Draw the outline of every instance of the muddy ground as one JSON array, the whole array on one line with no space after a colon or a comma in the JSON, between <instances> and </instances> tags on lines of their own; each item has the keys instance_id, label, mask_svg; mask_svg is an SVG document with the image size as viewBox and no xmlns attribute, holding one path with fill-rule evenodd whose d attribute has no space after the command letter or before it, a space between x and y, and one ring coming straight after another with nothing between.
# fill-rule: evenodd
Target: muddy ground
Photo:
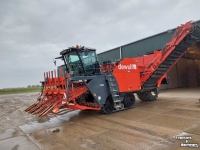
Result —
<instances>
[{"instance_id":1,"label":"muddy ground","mask_svg":"<svg viewBox=\"0 0 200 150\"><path fill-rule=\"evenodd\" d=\"M44 119L40 119L24 112L23 110L35 101L38 94L36 93L9 95L0 95L0 150L55 150L76 150L80 149L91 150L129 150L143 150L160 150L158 149L171 150L200 149L200 88L186 89L162 90L158 99L153 102L143 102L137 99L135 107L132 109L109 115L103 115L97 112L91 111L81 111L71 112L62 116L57 116ZM179 143L187 143L185 142L199 144L197 148L181 147ZM185 140L176 140L176 136L189 136L193 139L187 141Z\"/></svg>"}]
</instances>

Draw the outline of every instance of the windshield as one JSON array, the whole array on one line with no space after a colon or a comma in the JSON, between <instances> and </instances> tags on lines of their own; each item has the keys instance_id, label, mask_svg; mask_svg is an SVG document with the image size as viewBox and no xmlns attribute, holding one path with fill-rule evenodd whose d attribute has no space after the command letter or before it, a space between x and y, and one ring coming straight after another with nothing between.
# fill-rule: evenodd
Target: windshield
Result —
<instances>
[{"instance_id":1,"label":"windshield","mask_svg":"<svg viewBox=\"0 0 200 150\"><path fill-rule=\"evenodd\" d=\"M74 51L69 53L68 53L64 56L67 64L67 67L70 73L72 73L76 76L90 75L94 75L96 71L96 68L100 68L99 67L97 64L97 59L95 51L90 51L84 52L86 51L78 52Z\"/></svg>"},{"instance_id":2,"label":"windshield","mask_svg":"<svg viewBox=\"0 0 200 150\"><path fill-rule=\"evenodd\" d=\"M96 63L97 59L96 61L96 53L93 51L91 51L87 53L89 54L85 55L84 51L83 53L82 51L80 56L84 65L85 66Z\"/></svg>"},{"instance_id":3,"label":"windshield","mask_svg":"<svg viewBox=\"0 0 200 150\"><path fill-rule=\"evenodd\" d=\"M87 75L94 75L96 71L97 67L98 69L97 63L97 59L95 51L90 51L86 53L84 52L80 52L80 56L84 67L84 69Z\"/></svg>"},{"instance_id":4,"label":"windshield","mask_svg":"<svg viewBox=\"0 0 200 150\"><path fill-rule=\"evenodd\" d=\"M73 73L75 75L83 75L84 71L83 73L83 68L82 68L80 60L78 55L77 52L74 51L74 52L69 53L65 55L65 58L67 65L68 68L70 73Z\"/></svg>"}]
</instances>

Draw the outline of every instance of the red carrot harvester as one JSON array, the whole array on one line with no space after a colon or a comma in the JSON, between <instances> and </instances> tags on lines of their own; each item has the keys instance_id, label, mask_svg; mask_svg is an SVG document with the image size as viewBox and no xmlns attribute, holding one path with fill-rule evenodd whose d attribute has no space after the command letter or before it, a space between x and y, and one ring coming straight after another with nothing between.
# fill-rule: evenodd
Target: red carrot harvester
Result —
<instances>
[{"instance_id":1,"label":"red carrot harvester","mask_svg":"<svg viewBox=\"0 0 200 150\"><path fill-rule=\"evenodd\" d=\"M63 59L63 65L58 67L57 70L44 73L44 80L42 83L42 88L41 93L36 102L24 111L43 117L46 116L50 113L60 115L73 110L93 110L100 111L103 113L108 114L126 109L129 109L133 107L135 102L135 98L134 94L136 94L141 101L152 101L157 99L158 95L157 89L162 84L168 84L166 74L170 69L183 55L187 50L187 49L200 40L200 27L191 21L179 26L176 30L172 38L162 50L155 50L154 53L137 57L125 58L116 61L101 59L97 58L95 49L82 46L71 47L60 52L60 56L55 59Z\"/></svg>"}]
</instances>

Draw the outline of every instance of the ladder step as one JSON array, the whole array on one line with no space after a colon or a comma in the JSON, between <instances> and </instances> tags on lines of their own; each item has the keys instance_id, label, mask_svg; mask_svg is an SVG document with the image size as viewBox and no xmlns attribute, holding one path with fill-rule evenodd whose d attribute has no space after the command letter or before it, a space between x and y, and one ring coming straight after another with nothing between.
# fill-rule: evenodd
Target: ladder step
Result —
<instances>
[{"instance_id":1,"label":"ladder step","mask_svg":"<svg viewBox=\"0 0 200 150\"><path fill-rule=\"evenodd\" d=\"M197 28L191 33L194 35L198 37L200 37L200 28L199 27L195 27Z\"/></svg>"},{"instance_id":2,"label":"ladder step","mask_svg":"<svg viewBox=\"0 0 200 150\"><path fill-rule=\"evenodd\" d=\"M143 87L143 90L151 90L157 88L155 87Z\"/></svg>"},{"instance_id":3,"label":"ladder step","mask_svg":"<svg viewBox=\"0 0 200 150\"><path fill-rule=\"evenodd\" d=\"M174 50L169 56L172 56L177 57L183 54L183 52L177 51Z\"/></svg>"},{"instance_id":4,"label":"ladder step","mask_svg":"<svg viewBox=\"0 0 200 150\"><path fill-rule=\"evenodd\" d=\"M151 80L149 82L145 82L144 86L151 86L149 85L155 86L157 82L153 80L151 81L153 82L150 82Z\"/></svg>"},{"instance_id":5,"label":"ladder step","mask_svg":"<svg viewBox=\"0 0 200 150\"><path fill-rule=\"evenodd\" d=\"M116 92L118 90L113 90L111 91Z\"/></svg>"},{"instance_id":6,"label":"ladder step","mask_svg":"<svg viewBox=\"0 0 200 150\"><path fill-rule=\"evenodd\" d=\"M191 46L191 44L184 41L183 40L180 44L180 46L186 47L187 48Z\"/></svg>"},{"instance_id":7,"label":"ladder step","mask_svg":"<svg viewBox=\"0 0 200 150\"><path fill-rule=\"evenodd\" d=\"M152 84L149 84L145 83L144 86L147 87L155 87L156 85L156 83Z\"/></svg>"},{"instance_id":8,"label":"ladder step","mask_svg":"<svg viewBox=\"0 0 200 150\"><path fill-rule=\"evenodd\" d=\"M190 43L192 45L196 43L196 40L193 39L189 36L187 36L185 40L185 42Z\"/></svg>"},{"instance_id":9,"label":"ladder step","mask_svg":"<svg viewBox=\"0 0 200 150\"><path fill-rule=\"evenodd\" d=\"M156 80L149 80L149 79L144 83L147 84L145 83L150 84L154 84L158 81Z\"/></svg>"},{"instance_id":10,"label":"ladder step","mask_svg":"<svg viewBox=\"0 0 200 150\"><path fill-rule=\"evenodd\" d=\"M112 95L115 97L120 96L118 95Z\"/></svg>"},{"instance_id":11,"label":"ladder step","mask_svg":"<svg viewBox=\"0 0 200 150\"><path fill-rule=\"evenodd\" d=\"M194 35L195 34L190 34L190 37L196 41L199 40L199 37Z\"/></svg>"},{"instance_id":12,"label":"ladder step","mask_svg":"<svg viewBox=\"0 0 200 150\"><path fill-rule=\"evenodd\" d=\"M167 70L157 71L157 70L153 73L156 74L164 74L166 71Z\"/></svg>"},{"instance_id":13,"label":"ladder step","mask_svg":"<svg viewBox=\"0 0 200 150\"><path fill-rule=\"evenodd\" d=\"M180 53L179 55L175 55L171 54L166 58L174 59L178 59L180 57Z\"/></svg>"},{"instance_id":14,"label":"ladder step","mask_svg":"<svg viewBox=\"0 0 200 150\"><path fill-rule=\"evenodd\" d=\"M161 71L165 71L169 69L164 67L162 67L164 68L160 67L155 70L158 71L156 70Z\"/></svg>"},{"instance_id":15,"label":"ladder step","mask_svg":"<svg viewBox=\"0 0 200 150\"><path fill-rule=\"evenodd\" d=\"M183 53L179 54L175 53L171 53L167 58L176 59L178 59L181 55Z\"/></svg>"},{"instance_id":16,"label":"ladder step","mask_svg":"<svg viewBox=\"0 0 200 150\"><path fill-rule=\"evenodd\" d=\"M172 58L168 58L164 61L174 61L178 59Z\"/></svg>"},{"instance_id":17,"label":"ladder step","mask_svg":"<svg viewBox=\"0 0 200 150\"><path fill-rule=\"evenodd\" d=\"M160 67L163 68L168 68L172 65L169 65L161 64Z\"/></svg>"},{"instance_id":18,"label":"ladder step","mask_svg":"<svg viewBox=\"0 0 200 150\"><path fill-rule=\"evenodd\" d=\"M162 74L154 74L150 77L156 78L164 76L162 75L164 74L160 75Z\"/></svg>"},{"instance_id":19,"label":"ladder step","mask_svg":"<svg viewBox=\"0 0 200 150\"><path fill-rule=\"evenodd\" d=\"M175 49L182 50L186 50L187 48L187 47L179 45L178 46L177 44Z\"/></svg>"},{"instance_id":20,"label":"ladder step","mask_svg":"<svg viewBox=\"0 0 200 150\"><path fill-rule=\"evenodd\" d=\"M113 106L116 108L121 108L121 105L115 105L117 106Z\"/></svg>"},{"instance_id":21,"label":"ladder step","mask_svg":"<svg viewBox=\"0 0 200 150\"><path fill-rule=\"evenodd\" d=\"M183 48L182 49L180 48L175 48L174 51L180 52L182 55L187 49L187 47Z\"/></svg>"},{"instance_id":22,"label":"ladder step","mask_svg":"<svg viewBox=\"0 0 200 150\"><path fill-rule=\"evenodd\" d=\"M121 100L114 100L114 102L121 102Z\"/></svg>"},{"instance_id":23,"label":"ladder step","mask_svg":"<svg viewBox=\"0 0 200 150\"><path fill-rule=\"evenodd\" d=\"M165 62L169 63L169 62L173 63L175 59L176 60L179 58L175 57L177 58L169 56L165 59L166 60L162 62L164 63Z\"/></svg>"},{"instance_id":24,"label":"ladder step","mask_svg":"<svg viewBox=\"0 0 200 150\"><path fill-rule=\"evenodd\" d=\"M180 54L170 54L169 58L170 57L171 58L172 57L178 59L184 52Z\"/></svg>"},{"instance_id":25,"label":"ladder step","mask_svg":"<svg viewBox=\"0 0 200 150\"><path fill-rule=\"evenodd\" d=\"M109 85L112 86L116 86L116 84L112 84L114 85Z\"/></svg>"},{"instance_id":26,"label":"ladder step","mask_svg":"<svg viewBox=\"0 0 200 150\"><path fill-rule=\"evenodd\" d=\"M170 65L170 66L174 63L172 62L167 62L165 61L161 64L166 65Z\"/></svg>"}]
</instances>

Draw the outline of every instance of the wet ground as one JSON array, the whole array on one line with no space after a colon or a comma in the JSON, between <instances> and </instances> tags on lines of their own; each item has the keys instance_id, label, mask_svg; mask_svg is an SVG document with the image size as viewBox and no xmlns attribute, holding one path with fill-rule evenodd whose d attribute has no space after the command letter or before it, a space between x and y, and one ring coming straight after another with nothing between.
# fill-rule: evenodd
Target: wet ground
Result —
<instances>
[{"instance_id":1,"label":"wet ground","mask_svg":"<svg viewBox=\"0 0 200 150\"><path fill-rule=\"evenodd\" d=\"M58 116L44 119L40 119L24 112L23 110L35 101L38 93L10 95L0 95L0 150L52 150L56 149L63 150L75 150L79 149L92 150L129 150L127 149L134 150L157 150L161 149L168 150L179 149L177 150L194 149L200 149L200 88L194 88L192 89L177 89L161 91L158 99L153 102L142 102L137 99L135 108L121 112L109 115L103 115L97 112L91 111L81 111L71 112L62 116ZM199 144L197 148L181 147L179 143L195 144ZM176 139L177 136L192 137L189 141Z\"/></svg>"}]
</instances>

